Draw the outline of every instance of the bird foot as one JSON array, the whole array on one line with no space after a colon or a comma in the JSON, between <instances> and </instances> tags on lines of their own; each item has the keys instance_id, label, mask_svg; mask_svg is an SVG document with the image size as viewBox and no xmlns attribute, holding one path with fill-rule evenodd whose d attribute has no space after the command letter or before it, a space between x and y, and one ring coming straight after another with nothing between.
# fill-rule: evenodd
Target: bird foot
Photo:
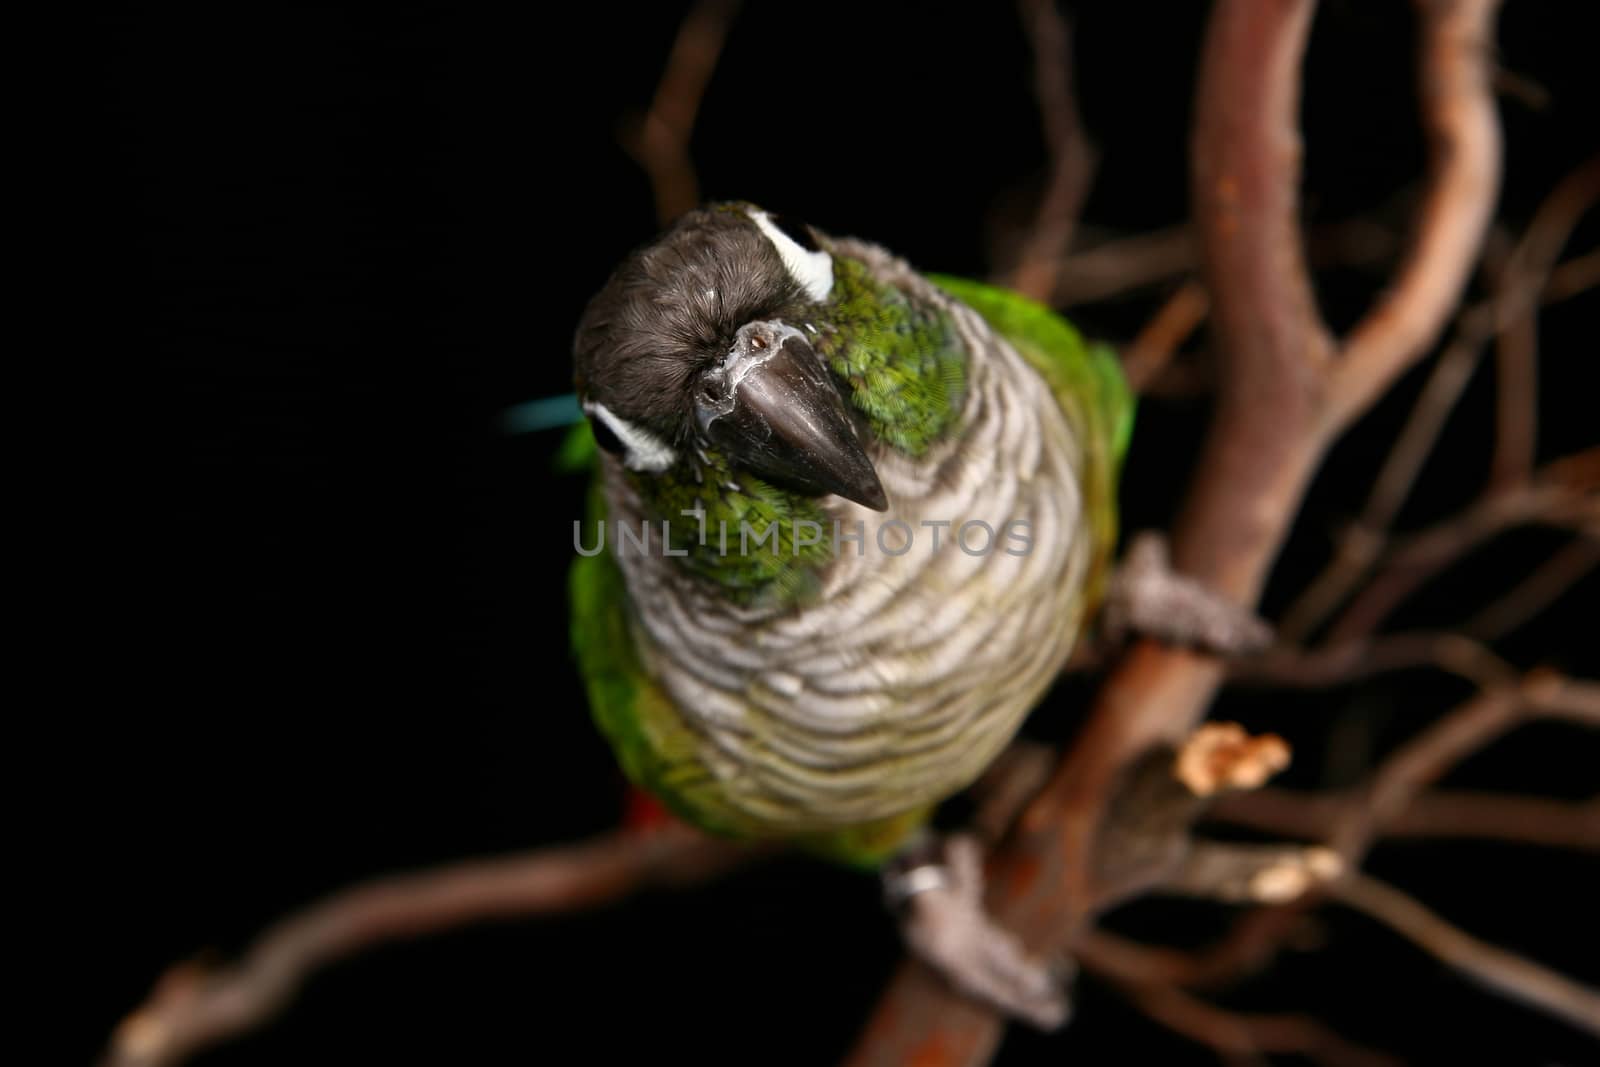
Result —
<instances>
[{"instance_id":1,"label":"bird foot","mask_svg":"<svg viewBox=\"0 0 1600 1067\"><path fill-rule=\"evenodd\" d=\"M983 909L983 877L981 847L975 838L960 834L912 849L892 862L884 874L884 890L891 904L902 912L902 933L911 952L941 974L957 989L1039 1029L1054 1030L1065 1024L1071 1011L1065 988L1071 975L1071 964L1059 965L1031 958L1015 936L997 924Z\"/></svg>"},{"instance_id":2,"label":"bird foot","mask_svg":"<svg viewBox=\"0 0 1600 1067\"><path fill-rule=\"evenodd\" d=\"M1110 582L1102 617L1106 633L1116 640L1133 630L1174 644L1197 647L1219 655L1240 656L1260 651L1272 643L1273 631L1261 618L1199 582L1172 570L1165 539L1159 533L1145 532L1135 537Z\"/></svg>"}]
</instances>

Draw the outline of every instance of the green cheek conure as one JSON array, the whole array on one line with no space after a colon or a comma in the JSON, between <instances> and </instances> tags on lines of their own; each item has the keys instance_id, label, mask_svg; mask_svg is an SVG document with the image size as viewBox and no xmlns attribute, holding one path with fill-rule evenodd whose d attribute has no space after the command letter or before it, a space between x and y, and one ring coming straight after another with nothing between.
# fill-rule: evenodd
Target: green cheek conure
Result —
<instances>
[{"instance_id":1,"label":"green cheek conure","mask_svg":"<svg viewBox=\"0 0 1600 1067\"><path fill-rule=\"evenodd\" d=\"M1132 400L1114 357L1040 304L977 282L922 275L885 250L733 203L693 211L619 267L583 315L575 343L577 396L601 450L588 520L571 578L573 639L594 715L629 777L691 823L718 834L791 839L850 863L873 866L894 853L940 801L970 784L1004 748L1065 663L1086 616L1104 592L1115 540L1116 477L1132 424Z\"/></svg>"}]
</instances>

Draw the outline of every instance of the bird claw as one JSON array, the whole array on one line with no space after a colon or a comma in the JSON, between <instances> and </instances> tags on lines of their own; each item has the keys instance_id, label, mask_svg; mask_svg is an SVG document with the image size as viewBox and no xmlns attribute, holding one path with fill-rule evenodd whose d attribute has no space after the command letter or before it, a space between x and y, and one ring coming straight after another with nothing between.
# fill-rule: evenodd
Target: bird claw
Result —
<instances>
[{"instance_id":1,"label":"bird claw","mask_svg":"<svg viewBox=\"0 0 1600 1067\"><path fill-rule=\"evenodd\" d=\"M1116 638L1133 630L1175 644L1197 647L1219 655L1241 656L1263 650L1273 641L1273 629L1251 611L1236 604L1205 585L1172 570L1164 537L1155 532L1146 532L1135 537L1111 579L1102 616L1105 631Z\"/></svg>"},{"instance_id":2,"label":"bird claw","mask_svg":"<svg viewBox=\"0 0 1600 1067\"><path fill-rule=\"evenodd\" d=\"M1054 1030L1066 1023L1071 1011L1065 988L1072 975L1071 963L1042 961L1029 956L1019 940L989 917L983 908L982 850L975 837L960 835L947 838L932 848L919 848L894 861L884 874L885 891L891 903L903 908L902 933L910 950L949 981L957 989L1039 1029Z\"/></svg>"}]
</instances>

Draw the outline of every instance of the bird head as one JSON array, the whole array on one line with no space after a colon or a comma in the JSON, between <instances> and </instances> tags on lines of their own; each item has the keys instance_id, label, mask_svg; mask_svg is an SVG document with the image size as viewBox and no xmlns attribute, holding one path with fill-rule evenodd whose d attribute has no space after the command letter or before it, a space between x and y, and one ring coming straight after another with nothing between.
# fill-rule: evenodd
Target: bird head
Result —
<instances>
[{"instance_id":1,"label":"bird head","mask_svg":"<svg viewBox=\"0 0 1600 1067\"><path fill-rule=\"evenodd\" d=\"M838 495L879 511L888 507L884 489L860 441L840 384L814 347L834 289L834 261L823 237L808 227L747 204L720 204L690 212L653 243L629 255L591 301L580 322L575 342L576 388L598 444L643 478L679 471L713 450L735 466L775 485L807 496Z\"/></svg>"}]
</instances>

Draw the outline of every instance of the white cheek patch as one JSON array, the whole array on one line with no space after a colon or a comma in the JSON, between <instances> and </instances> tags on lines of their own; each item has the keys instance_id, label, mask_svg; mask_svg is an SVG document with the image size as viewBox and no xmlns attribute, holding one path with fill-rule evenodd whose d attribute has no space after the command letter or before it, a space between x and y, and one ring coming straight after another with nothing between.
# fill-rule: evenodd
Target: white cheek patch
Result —
<instances>
[{"instance_id":1,"label":"white cheek patch","mask_svg":"<svg viewBox=\"0 0 1600 1067\"><path fill-rule=\"evenodd\" d=\"M820 302L826 299L833 286L833 267L831 257L825 250L808 251L772 223L766 212L749 208L747 212L775 248L792 278L802 287L810 299Z\"/></svg>"},{"instance_id":2,"label":"white cheek patch","mask_svg":"<svg viewBox=\"0 0 1600 1067\"><path fill-rule=\"evenodd\" d=\"M626 421L598 402L585 403L584 410L589 416L600 420L623 445L624 453L623 463L627 469L644 472L659 472L667 470L677 462L677 452L653 434Z\"/></svg>"}]
</instances>

